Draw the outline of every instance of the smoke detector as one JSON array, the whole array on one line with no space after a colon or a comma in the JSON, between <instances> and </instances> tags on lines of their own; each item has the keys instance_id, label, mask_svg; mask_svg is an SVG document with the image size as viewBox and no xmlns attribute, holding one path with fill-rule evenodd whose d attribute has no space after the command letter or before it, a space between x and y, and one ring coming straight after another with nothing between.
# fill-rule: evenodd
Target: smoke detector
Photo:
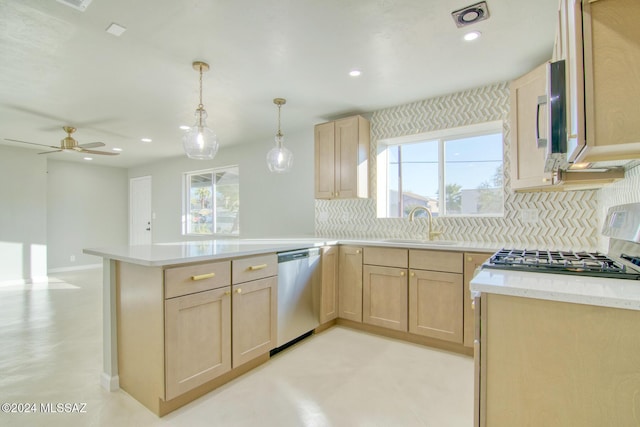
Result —
<instances>
[{"instance_id":1,"label":"smoke detector","mask_svg":"<svg viewBox=\"0 0 640 427\"><path fill-rule=\"evenodd\" d=\"M58 2L73 8L80 11L84 12L89 5L92 1L93 0L57 0Z\"/></svg>"},{"instance_id":2,"label":"smoke detector","mask_svg":"<svg viewBox=\"0 0 640 427\"><path fill-rule=\"evenodd\" d=\"M482 1L473 5L457 10L451 13L452 16L458 28L464 27L489 18L489 14L488 7L486 1Z\"/></svg>"}]
</instances>

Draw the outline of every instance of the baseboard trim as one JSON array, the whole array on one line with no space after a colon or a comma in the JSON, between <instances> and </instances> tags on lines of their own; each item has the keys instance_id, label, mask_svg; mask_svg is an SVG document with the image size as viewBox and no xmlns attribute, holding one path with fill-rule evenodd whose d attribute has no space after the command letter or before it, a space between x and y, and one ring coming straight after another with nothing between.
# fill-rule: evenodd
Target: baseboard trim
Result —
<instances>
[{"instance_id":1,"label":"baseboard trim","mask_svg":"<svg viewBox=\"0 0 640 427\"><path fill-rule=\"evenodd\" d=\"M119 390L119 376L111 376L104 372L101 375L100 379L100 383L102 387L106 390L111 392Z\"/></svg>"},{"instance_id":2,"label":"baseboard trim","mask_svg":"<svg viewBox=\"0 0 640 427\"><path fill-rule=\"evenodd\" d=\"M100 268L102 267L102 264L89 264L87 265L82 265L70 267L64 267L58 268L48 269L48 274L54 273L58 273L74 271L87 270L91 269Z\"/></svg>"}]
</instances>

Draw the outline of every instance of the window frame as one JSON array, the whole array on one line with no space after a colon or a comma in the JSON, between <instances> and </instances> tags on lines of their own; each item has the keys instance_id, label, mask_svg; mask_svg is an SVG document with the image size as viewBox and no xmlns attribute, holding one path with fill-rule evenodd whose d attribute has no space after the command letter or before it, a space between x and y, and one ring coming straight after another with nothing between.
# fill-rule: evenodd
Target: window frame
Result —
<instances>
[{"instance_id":1,"label":"window frame","mask_svg":"<svg viewBox=\"0 0 640 427\"><path fill-rule=\"evenodd\" d=\"M213 230L209 233L196 232L190 231L191 215L191 176L196 175L200 175L209 173L213 176L217 173L234 170L238 176L238 194L240 185L239 179L240 173L240 169L238 165L223 166L184 172L182 175L182 187L183 191L182 198L182 235L187 236L209 236L232 237L238 237L240 232L239 224L236 232L230 233L220 233L215 231L215 219L213 223ZM212 217L215 218L215 186L212 187L212 198L214 206L212 208ZM240 211L238 206L238 220Z\"/></svg>"},{"instance_id":2,"label":"window frame","mask_svg":"<svg viewBox=\"0 0 640 427\"><path fill-rule=\"evenodd\" d=\"M388 166L389 156L387 148L391 146L430 141L437 141L438 145L438 194L445 194L446 185L445 178L445 145L447 141L500 133L502 137L502 162L504 175L504 162L505 158L503 121L499 120L475 124L397 137L386 138L378 140L376 162L377 167L376 188L376 209L378 218L405 218L388 216L388 184L389 171ZM504 217L504 199L503 197L502 212L472 215L466 214L448 214L443 202L440 217L469 217L473 218L490 217ZM505 185L503 180L503 191Z\"/></svg>"}]
</instances>

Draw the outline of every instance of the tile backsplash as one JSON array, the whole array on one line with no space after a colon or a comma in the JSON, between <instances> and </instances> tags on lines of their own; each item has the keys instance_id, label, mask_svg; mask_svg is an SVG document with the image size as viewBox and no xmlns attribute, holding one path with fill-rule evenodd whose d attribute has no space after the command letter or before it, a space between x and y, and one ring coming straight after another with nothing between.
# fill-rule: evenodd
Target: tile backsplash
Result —
<instances>
[{"instance_id":1,"label":"tile backsplash","mask_svg":"<svg viewBox=\"0 0 640 427\"><path fill-rule=\"evenodd\" d=\"M510 190L510 167L509 91L508 83L500 83L457 93L376 111L371 114L371 134L370 159L376 159L378 140L415 134L499 120L503 121L504 153L504 190L505 208L503 217L444 217L434 218L434 228L445 233L442 238L448 240L467 241L546 248L595 250L599 244L601 216L599 205L615 203L609 199L618 197L599 190L586 190L582 191L515 193ZM417 238L426 234L426 220L418 220L411 224L405 219L377 218L375 198L376 190L376 163L370 160L369 169L371 199L327 200L315 200L315 234L321 237L386 239L393 238ZM625 185L633 185L638 195L638 168L634 168L632 178L622 181L615 192L621 198L625 197ZM526 213L537 212L537 220L530 218L522 218Z\"/></svg>"}]
</instances>

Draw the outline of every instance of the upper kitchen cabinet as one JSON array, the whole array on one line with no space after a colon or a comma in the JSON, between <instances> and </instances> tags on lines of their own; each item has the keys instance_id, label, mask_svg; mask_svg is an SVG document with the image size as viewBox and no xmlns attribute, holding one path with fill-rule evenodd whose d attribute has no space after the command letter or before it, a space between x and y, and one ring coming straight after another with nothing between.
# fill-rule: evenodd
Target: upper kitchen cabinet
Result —
<instances>
[{"instance_id":1,"label":"upper kitchen cabinet","mask_svg":"<svg viewBox=\"0 0 640 427\"><path fill-rule=\"evenodd\" d=\"M513 81L510 85L511 119L511 133L512 137L511 152L511 188L515 190L547 187L552 185L552 174L544 171L545 163L546 145L538 142L539 136L546 135L546 104L539 103L538 99L545 96L546 90L546 64L543 64L527 74Z\"/></svg>"},{"instance_id":2,"label":"upper kitchen cabinet","mask_svg":"<svg viewBox=\"0 0 640 427\"><path fill-rule=\"evenodd\" d=\"M315 198L322 199L332 199L365 198L369 197L368 188L368 165L370 130L370 123L360 115L321 124L315 125Z\"/></svg>"},{"instance_id":3,"label":"upper kitchen cabinet","mask_svg":"<svg viewBox=\"0 0 640 427\"><path fill-rule=\"evenodd\" d=\"M640 68L640 26L637 21L640 11L640 2L636 0L562 0L560 4L558 36L555 55L566 60L568 127L568 161L579 163L640 158L640 84L638 72Z\"/></svg>"}]
</instances>

